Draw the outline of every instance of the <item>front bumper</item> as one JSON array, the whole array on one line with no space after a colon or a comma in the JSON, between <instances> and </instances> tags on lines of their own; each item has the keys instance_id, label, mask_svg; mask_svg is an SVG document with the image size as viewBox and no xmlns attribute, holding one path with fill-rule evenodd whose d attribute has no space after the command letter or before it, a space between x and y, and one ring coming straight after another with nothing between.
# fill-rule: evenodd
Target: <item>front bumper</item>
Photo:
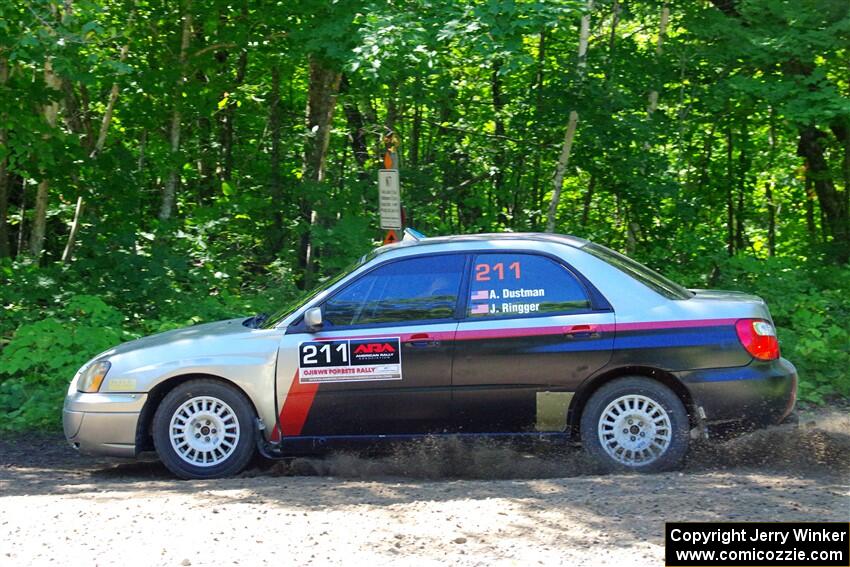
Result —
<instances>
[{"instance_id":1,"label":"front bumper","mask_svg":"<svg viewBox=\"0 0 850 567\"><path fill-rule=\"evenodd\" d=\"M744 367L698 370L679 373L678 376L690 391L695 406L703 408L706 425L722 425L751 429L778 424L791 414L795 408L798 378L795 366L783 358L771 361L754 361Z\"/></svg>"},{"instance_id":2,"label":"front bumper","mask_svg":"<svg viewBox=\"0 0 850 567\"><path fill-rule=\"evenodd\" d=\"M66 397L63 412L63 424L66 440L83 454L123 457L133 457L137 455L136 433L140 413L147 397L145 394L88 393L73 392Z\"/></svg>"}]
</instances>

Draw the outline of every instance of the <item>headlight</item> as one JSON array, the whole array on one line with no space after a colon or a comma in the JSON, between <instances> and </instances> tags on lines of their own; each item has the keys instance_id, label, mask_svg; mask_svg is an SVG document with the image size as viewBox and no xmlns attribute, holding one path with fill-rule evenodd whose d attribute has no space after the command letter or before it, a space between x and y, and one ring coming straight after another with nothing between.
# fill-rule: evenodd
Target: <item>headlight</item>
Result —
<instances>
[{"instance_id":1,"label":"headlight","mask_svg":"<svg viewBox=\"0 0 850 567\"><path fill-rule=\"evenodd\" d=\"M94 393L98 391L111 365L108 361L98 361L93 363L81 374L77 383L77 388L79 392Z\"/></svg>"}]
</instances>

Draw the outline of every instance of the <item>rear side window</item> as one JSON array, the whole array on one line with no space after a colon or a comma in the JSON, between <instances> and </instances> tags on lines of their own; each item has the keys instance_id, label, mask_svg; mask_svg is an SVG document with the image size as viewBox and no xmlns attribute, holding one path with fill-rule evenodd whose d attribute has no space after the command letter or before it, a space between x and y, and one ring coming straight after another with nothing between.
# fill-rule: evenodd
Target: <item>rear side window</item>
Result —
<instances>
[{"instance_id":1,"label":"rear side window","mask_svg":"<svg viewBox=\"0 0 850 567\"><path fill-rule=\"evenodd\" d=\"M454 317L465 261L464 255L433 255L390 262L367 273L329 299L323 306L323 319L335 326L343 326L397 323L446 319Z\"/></svg>"},{"instance_id":2,"label":"rear side window","mask_svg":"<svg viewBox=\"0 0 850 567\"><path fill-rule=\"evenodd\" d=\"M694 295L691 291L665 277L651 269L625 256L598 244L590 243L581 249L604 261L628 275L660 294L670 299L675 299L679 300L688 299Z\"/></svg>"},{"instance_id":3,"label":"rear side window","mask_svg":"<svg viewBox=\"0 0 850 567\"><path fill-rule=\"evenodd\" d=\"M582 284L564 266L549 258L532 254L517 253L513 254L483 254L475 256L470 277L470 295L467 310L468 318L480 318L513 316L518 317L552 313L566 313L590 309L590 301Z\"/></svg>"}]
</instances>

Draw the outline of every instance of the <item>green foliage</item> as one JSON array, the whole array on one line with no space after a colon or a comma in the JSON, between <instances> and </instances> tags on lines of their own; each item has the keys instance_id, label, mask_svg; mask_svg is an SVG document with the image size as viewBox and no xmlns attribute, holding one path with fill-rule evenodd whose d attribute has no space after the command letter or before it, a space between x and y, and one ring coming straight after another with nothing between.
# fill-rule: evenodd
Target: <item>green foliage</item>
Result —
<instances>
[{"instance_id":1,"label":"green foliage","mask_svg":"<svg viewBox=\"0 0 850 567\"><path fill-rule=\"evenodd\" d=\"M735 257L718 264L713 287L743 291L758 295L767 301L778 330L782 354L796 365L799 376L799 396L801 400L819 404L837 397L850 397L850 314L850 295L847 291L850 280L850 267L825 266L817 262L794 261L787 259L757 259L749 257ZM693 286L704 286L706 282L688 278Z\"/></svg>"},{"instance_id":2,"label":"green foliage","mask_svg":"<svg viewBox=\"0 0 850 567\"><path fill-rule=\"evenodd\" d=\"M81 295L70 298L65 308L48 318L20 325L0 355L0 414L5 414L2 429L56 428L61 420L59 410L68 383L78 368L92 357L132 336L121 329L124 318L121 313L94 296Z\"/></svg>"},{"instance_id":3,"label":"green foliage","mask_svg":"<svg viewBox=\"0 0 850 567\"><path fill-rule=\"evenodd\" d=\"M802 398L815 402L848 395L848 302L847 233L850 180L850 5L844 0L741 0L673 3L654 0L592 3L588 52L578 65L579 21L587 9L586 0L294 0L270 5L209 0L158 2L0 2L0 415L16 426L55 424L59 401L70 374L95 351L127 338L210 320L274 311L297 295L306 282L332 275L380 241L375 180L388 131L398 133L401 187L409 225L430 234L542 230L553 192L552 180L571 110L580 115L556 219L556 231L587 237L623 251L692 286L741 289L765 296L774 312L785 354L800 368ZM308 102L331 101L330 139L315 182L304 179L307 154L317 133L304 119ZM28 254L40 183L48 183L44 251ZM70 259L62 260L78 196L86 202ZM172 217L160 218L166 180L177 180ZM113 93L117 92L102 149L94 148ZM815 154L801 155L802 128L815 135ZM659 38L662 7L670 8L669 27ZM182 60L183 21L193 22ZM654 112L647 109L651 91L659 96ZM45 118L53 104L58 111L55 125ZM48 62L62 87L48 82Z\"/></svg>"},{"instance_id":4,"label":"green foliage","mask_svg":"<svg viewBox=\"0 0 850 567\"><path fill-rule=\"evenodd\" d=\"M120 249L112 254L127 259L127 263L113 261L109 255L83 259L80 271L56 266L40 268L29 262L0 263L4 279L0 292L0 304L5 308L0 324L0 341L5 343L0 351L0 415L4 416L0 430L53 429L60 427L62 400L73 375L86 361L121 342L145 335L199 323L271 311L290 300L297 292L291 283L287 284L288 269L280 267L262 281L256 280L250 289L243 289L244 282L197 260L187 261L194 253L178 241L170 252L158 251L149 256L123 255ZM82 290L93 292L98 296L86 294Z\"/></svg>"}]
</instances>

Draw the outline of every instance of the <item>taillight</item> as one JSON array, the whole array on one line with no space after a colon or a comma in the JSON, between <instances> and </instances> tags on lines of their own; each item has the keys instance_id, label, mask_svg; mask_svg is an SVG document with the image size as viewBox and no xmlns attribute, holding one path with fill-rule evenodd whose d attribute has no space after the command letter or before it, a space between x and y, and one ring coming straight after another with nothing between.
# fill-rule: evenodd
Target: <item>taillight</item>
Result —
<instances>
[{"instance_id":1,"label":"taillight","mask_svg":"<svg viewBox=\"0 0 850 567\"><path fill-rule=\"evenodd\" d=\"M773 360L779 358L780 354L779 346L775 329L771 323L762 319L741 319L736 322L736 329L738 337L742 345L753 357L763 360Z\"/></svg>"}]
</instances>

